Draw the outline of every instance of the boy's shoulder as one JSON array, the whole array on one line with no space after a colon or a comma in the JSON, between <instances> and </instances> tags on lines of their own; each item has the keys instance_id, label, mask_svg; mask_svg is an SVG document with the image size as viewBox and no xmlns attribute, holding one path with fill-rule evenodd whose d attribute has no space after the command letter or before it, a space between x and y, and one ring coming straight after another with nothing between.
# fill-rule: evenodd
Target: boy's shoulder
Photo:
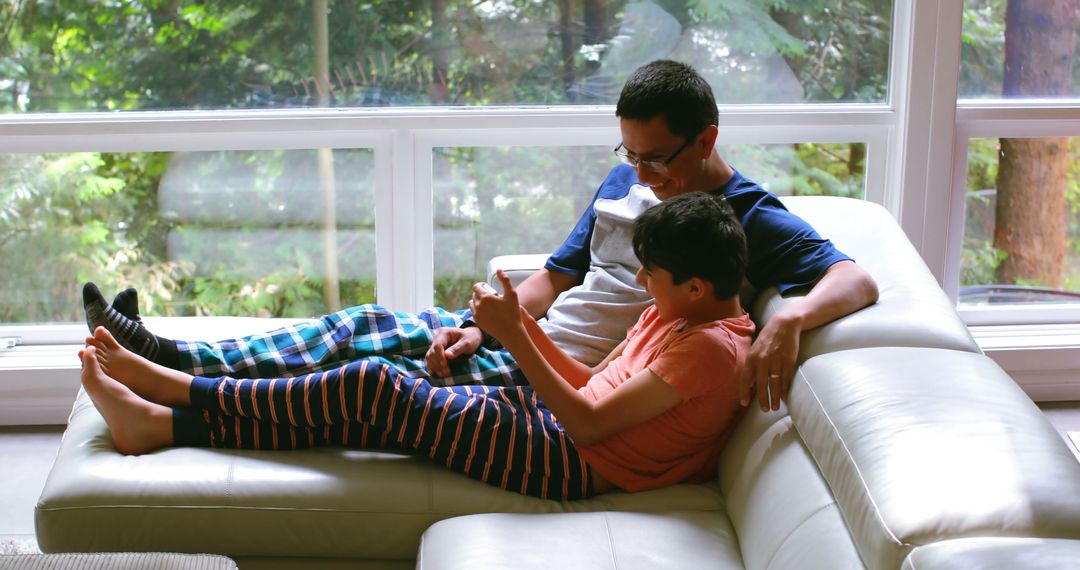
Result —
<instances>
[{"instance_id":1,"label":"boy's shoulder","mask_svg":"<svg viewBox=\"0 0 1080 570\"><path fill-rule=\"evenodd\" d=\"M694 328L700 335L687 335L687 338L698 336L700 342L723 346L726 350L733 353L748 350L754 334L756 327L749 314L745 313L741 316L719 319Z\"/></svg>"}]
</instances>

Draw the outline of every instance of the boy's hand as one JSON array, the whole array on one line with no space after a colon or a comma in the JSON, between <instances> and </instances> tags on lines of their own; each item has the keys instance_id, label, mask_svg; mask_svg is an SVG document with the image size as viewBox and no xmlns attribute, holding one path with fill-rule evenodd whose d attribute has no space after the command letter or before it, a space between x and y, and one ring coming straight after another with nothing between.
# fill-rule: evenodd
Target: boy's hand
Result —
<instances>
[{"instance_id":1,"label":"boy's hand","mask_svg":"<svg viewBox=\"0 0 1080 570\"><path fill-rule=\"evenodd\" d=\"M505 343L505 339L517 333L524 334L524 327L522 323L522 309L519 305L517 294L505 273L500 268L496 274L502 285L504 291L503 295L498 295L496 291L485 283L478 283L473 286L473 296L469 303L470 308L473 313L473 318L482 329Z\"/></svg>"}]
</instances>

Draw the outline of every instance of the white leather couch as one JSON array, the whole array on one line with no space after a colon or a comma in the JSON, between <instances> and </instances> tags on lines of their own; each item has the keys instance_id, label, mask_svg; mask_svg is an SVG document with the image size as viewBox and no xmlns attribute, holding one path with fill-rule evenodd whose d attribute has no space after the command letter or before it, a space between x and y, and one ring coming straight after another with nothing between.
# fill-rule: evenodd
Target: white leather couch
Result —
<instances>
[{"instance_id":1,"label":"white leather couch","mask_svg":"<svg viewBox=\"0 0 1080 570\"><path fill-rule=\"evenodd\" d=\"M719 461L716 481L633 494L613 493L585 501L560 503L521 496L484 485L413 457L378 452L332 449L285 453L173 448L138 457L122 457L112 448L106 426L84 394L78 396L63 443L36 510L37 537L43 551L164 551L221 553L235 559L242 569L283 567L468 569L479 568L824 568L1049 568L1075 566L1080 559L1080 465L1052 426L1010 378L980 351L940 288L886 210L857 200L818 197L784 199L788 205L872 273L881 291L879 303L803 336L798 373L786 408L770 414L751 407ZM153 324L168 336L213 337L267 328L269 321L203 320ZM752 312L759 323L788 301L771 290L760 295Z\"/></svg>"}]
</instances>

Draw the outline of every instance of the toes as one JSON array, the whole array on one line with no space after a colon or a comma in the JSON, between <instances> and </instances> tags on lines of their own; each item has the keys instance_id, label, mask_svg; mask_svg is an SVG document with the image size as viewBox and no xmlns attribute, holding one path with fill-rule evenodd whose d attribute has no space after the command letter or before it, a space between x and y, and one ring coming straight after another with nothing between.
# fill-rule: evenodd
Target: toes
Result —
<instances>
[{"instance_id":1,"label":"toes","mask_svg":"<svg viewBox=\"0 0 1080 570\"><path fill-rule=\"evenodd\" d=\"M96 374L100 372L100 369L97 356L97 348L91 345L82 350L79 351L80 358L83 364L84 372L91 374Z\"/></svg>"},{"instance_id":2,"label":"toes","mask_svg":"<svg viewBox=\"0 0 1080 570\"><path fill-rule=\"evenodd\" d=\"M115 350L119 349L120 345L109 331L104 326L99 326L94 331L94 338L103 345L103 348Z\"/></svg>"}]
</instances>

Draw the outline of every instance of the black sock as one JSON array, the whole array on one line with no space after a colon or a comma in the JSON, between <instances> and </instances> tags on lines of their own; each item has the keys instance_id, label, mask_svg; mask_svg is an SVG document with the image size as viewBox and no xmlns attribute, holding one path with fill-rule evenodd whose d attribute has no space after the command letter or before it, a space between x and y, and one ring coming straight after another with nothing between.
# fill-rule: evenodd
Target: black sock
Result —
<instances>
[{"instance_id":1,"label":"black sock","mask_svg":"<svg viewBox=\"0 0 1080 570\"><path fill-rule=\"evenodd\" d=\"M138 306L138 295L136 289L129 287L116 295L111 306L124 316L133 321L142 324Z\"/></svg>"},{"instance_id":2,"label":"black sock","mask_svg":"<svg viewBox=\"0 0 1080 570\"><path fill-rule=\"evenodd\" d=\"M177 347L174 341L153 334L140 323L128 318L106 303L98 288L92 283L85 283L83 290L83 299L86 319L91 332L99 326L105 327L121 345L147 359L170 368L177 368L179 364Z\"/></svg>"}]
</instances>

